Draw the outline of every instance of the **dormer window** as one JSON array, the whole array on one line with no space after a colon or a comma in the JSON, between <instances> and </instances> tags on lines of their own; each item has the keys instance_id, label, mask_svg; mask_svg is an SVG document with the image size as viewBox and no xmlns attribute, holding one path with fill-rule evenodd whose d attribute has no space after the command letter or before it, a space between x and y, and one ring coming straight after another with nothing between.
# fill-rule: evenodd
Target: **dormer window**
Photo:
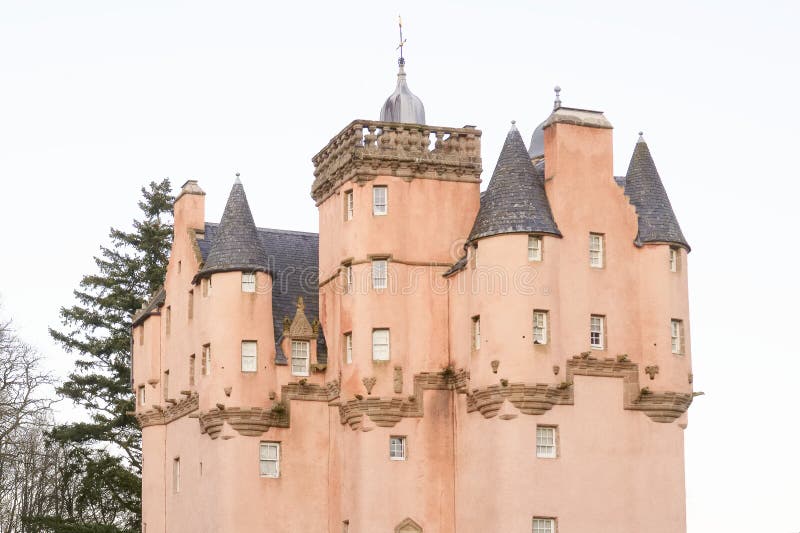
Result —
<instances>
[{"instance_id":1,"label":"dormer window","mask_svg":"<svg viewBox=\"0 0 800 533\"><path fill-rule=\"evenodd\" d=\"M388 188L385 186L373 186L373 214L377 216L388 214Z\"/></svg>"},{"instance_id":2,"label":"dormer window","mask_svg":"<svg viewBox=\"0 0 800 533\"><path fill-rule=\"evenodd\" d=\"M542 240L541 236L533 235L528 235L528 261L542 261Z\"/></svg>"},{"instance_id":3,"label":"dormer window","mask_svg":"<svg viewBox=\"0 0 800 533\"><path fill-rule=\"evenodd\" d=\"M291 363L292 367L292 374L296 376L309 376L309 366L310 342L305 340L292 340L292 359Z\"/></svg>"},{"instance_id":4,"label":"dormer window","mask_svg":"<svg viewBox=\"0 0 800 533\"><path fill-rule=\"evenodd\" d=\"M254 293L256 288L256 274L253 272L249 272L245 273L242 273L242 292L249 293Z\"/></svg>"}]
</instances>

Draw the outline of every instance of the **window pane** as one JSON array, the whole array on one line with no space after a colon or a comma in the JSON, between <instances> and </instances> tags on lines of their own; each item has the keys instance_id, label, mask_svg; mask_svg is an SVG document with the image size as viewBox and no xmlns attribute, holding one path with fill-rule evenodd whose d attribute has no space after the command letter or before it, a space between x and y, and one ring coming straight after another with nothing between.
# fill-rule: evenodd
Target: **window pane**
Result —
<instances>
[{"instance_id":1,"label":"window pane","mask_svg":"<svg viewBox=\"0 0 800 533\"><path fill-rule=\"evenodd\" d=\"M387 260L373 260L372 264L373 284L373 288L380 289L387 287Z\"/></svg>"},{"instance_id":2,"label":"window pane","mask_svg":"<svg viewBox=\"0 0 800 533\"><path fill-rule=\"evenodd\" d=\"M387 187L383 186L374 186L373 189L373 214L378 215L382 215L387 213Z\"/></svg>"},{"instance_id":3,"label":"window pane","mask_svg":"<svg viewBox=\"0 0 800 533\"><path fill-rule=\"evenodd\" d=\"M373 360L390 360L389 329L377 329L373 331Z\"/></svg>"},{"instance_id":4,"label":"window pane","mask_svg":"<svg viewBox=\"0 0 800 533\"><path fill-rule=\"evenodd\" d=\"M243 341L241 349L242 365L242 371L249 372L255 372L257 369L257 343L254 341Z\"/></svg>"},{"instance_id":5,"label":"window pane","mask_svg":"<svg viewBox=\"0 0 800 533\"><path fill-rule=\"evenodd\" d=\"M242 273L242 291L251 293L255 292L255 284L256 278L255 273Z\"/></svg>"},{"instance_id":6,"label":"window pane","mask_svg":"<svg viewBox=\"0 0 800 533\"><path fill-rule=\"evenodd\" d=\"M298 375L303 376L308 375L309 369L309 359L310 343L307 341L292 341L292 371L293 375Z\"/></svg>"}]
</instances>

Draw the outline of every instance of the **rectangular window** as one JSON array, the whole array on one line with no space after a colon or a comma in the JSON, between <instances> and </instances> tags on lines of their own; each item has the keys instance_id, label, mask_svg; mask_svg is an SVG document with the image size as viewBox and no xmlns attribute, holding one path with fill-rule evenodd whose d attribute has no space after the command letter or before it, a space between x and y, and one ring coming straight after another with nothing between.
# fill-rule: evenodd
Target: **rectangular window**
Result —
<instances>
[{"instance_id":1,"label":"rectangular window","mask_svg":"<svg viewBox=\"0 0 800 533\"><path fill-rule=\"evenodd\" d=\"M242 341L241 346L241 372L257 372L257 341Z\"/></svg>"},{"instance_id":2,"label":"rectangular window","mask_svg":"<svg viewBox=\"0 0 800 533\"><path fill-rule=\"evenodd\" d=\"M475 350L479 350L481 345L480 316L473 316L472 319L472 348Z\"/></svg>"},{"instance_id":3,"label":"rectangular window","mask_svg":"<svg viewBox=\"0 0 800 533\"><path fill-rule=\"evenodd\" d=\"M180 492L181 484L181 479L180 458L176 456L173 460L173 470L172 474L173 478L173 492L176 493Z\"/></svg>"},{"instance_id":4,"label":"rectangular window","mask_svg":"<svg viewBox=\"0 0 800 533\"><path fill-rule=\"evenodd\" d=\"M372 333L373 349L373 360L380 361L390 359L390 336L389 329L374 329Z\"/></svg>"},{"instance_id":5,"label":"rectangular window","mask_svg":"<svg viewBox=\"0 0 800 533\"><path fill-rule=\"evenodd\" d=\"M171 306L167 306L166 308L165 321L165 326L166 334L169 335L171 330Z\"/></svg>"},{"instance_id":6,"label":"rectangular window","mask_svg":"<svg viewBox=\"0 0 800 533\"><path fill-rule=\"evenodd\" d=\"M144 406L146 405L146 387L147 386L143 385L138 388L138 391L139 405Z\"/></svg>"},{"instance_id":7,"label":"rectangular window","mask_svg":"<svg viewBox=\"0 0 800 533\"><path fill-rule=\"evenodd\" d=\"M243 272L241 284L242 288L242 292L249 293L254 293L256 288L256 274L252 272L246 273Z\"/></svg>"},{"instance_id":8,"label":"rectangular window","mask_svg":"<svg viewBox=\"0 0 800 533\"><path fill-rule=\"evenodd\" d=\"M280 443L274 442L260 442L259 459L259 466L260 476L263 477L278 478L280 475Z\"/></svg>"},{"instance_id":9,"label":"rectangular window","mask_svg":"<svg viewBox=\"0 0 800 533\"><path fill-rule=\"evenodd\" d=\"M683 346L684 346L683 320L672 319L671 322L671 349L673 354L684 354Z\"/></svg>"},{"instance_id":10,"label":"rectangular window","mask_svg":"<svg viewBox=\"0 0 800 533\"><path fill-rule=\"evenodd\" d=\"M349 533L349 520L344 520L342 524L342 532L345 533Z\"/></svg>"},{"instance_id":11,"label":"rectangular window","mask_svg":"<svg viewBox=\"0 0 800 533\"><path fill-rule=\"evenodd\" d=\"M603 268L604 264L604 235L595 233L590 233L589 242L590 264L591 268Z\"/></svg>"},{"instance_id":12,"label":"rectangular window","mask_svg":"<svg viewBox=\"0 0 800 533\"><path fill-rule=\"evenodd\" d=\"M207 297L209 293L210 283L210 279L205 278L201 280L201 292L203 297Z\"/></svg>"},{"instance_id":13,"label":"rectangular window","mask_svg":"<svg viewBox=\"0 0 800 533\"><path fill-rule=\"evenodd\" d=\"M165 401L169 396L169 370L165 370L163 374L163 397Z\"/></svg>"},{"instance_id":14,"label":"rectangular window","mask_svg":"<svg viewBox=\"0 0 800 533\"><path fill-rule=\"evenodd\" d=\"M533 340L534 344L540 344L542 345L547 344L548 338L548 312L544 310L534 310L533 315Z\"/></svg>"},{"instance_id":15,"label":"rectangular window","mask_svg":"<svg viewBox=\"0 0 800 533\"><path fill-rule=\"evenodd\" d=\"M605 325L605 317L600 315L592 315L590 319L590 344L593 349L604 349L605 345L604 333Z\"/></svg>"},{"instance_id":16,"label":"rectangular window","mask_svg":"<svg viewBox=\"0 0 800 533\"><path fill-rule=\"evenodd\" d=\"M671 272L678 272L679 255L679 251L677 247L670 247L669 252L669 266Z\"/></svg>"},{"instance_id":17,"label":"rectangular window","mask_svg":"<svg viewBox=\"0 0 800 533\"><path fill-rule=\"evenodd\" d=\"M189 384L192 388L195 384L195 376L196 358L195 354L191 354L189 360Z\"/></svg>"},{"instance_id":18,"label":"rectangular window","mask_svg":"<svg viewBox=\"0 0 800 533\"><path fill-rule=\"evenodd\" d=\"M350 264L343 265L344 285L344 292L348 294L352 292L353 284L353 280L352 265Z\"/></svg>"},{"instance_id":19,"label":"rectangular window","mask_svg":"<svg viewBox=\"0 0 800 533\"><path fill-rule=\"evenodd\" d=\"M344 192L344 220L349 221L353 219L354 205L354 199L352 189Z\"/></svg>"},{"instance_id":20,"label":"rectangular window","mask_svg":"<svg viewBox=\"0 0 800 533\"><path fill-rule=\"evenodd\" d=\"M390 460L397 460L401 461L406 460L406 436L390 436Z\"/></svg>"},{"instance_id":21,"label":"rectangular window","mask_svg":"<svg viewBox=\"0 0 800 533\"><path fill-rule=\"evenodd\" d=\"M556 443L556 427L537 426L536 431L536 456L542 458L554 458L557 456Z\"/></svg>"},{"instance_id":22,"label":"rectangular window","mask_svg":"<svg viewBox=\"0 0 800 533\"><path fill-rule=\"evenodd\" d=\"M373 215L386 215L388 212L388 188L385 186L373 186Z\"/></svg>"},{"instance_id":23,"label":"rectangular window","mask_svg":"<svg viewBox=\"0 0 800 533\"><path fill-rule=\"evenodd\" d=\"M345 333L344 338L345 362L348 364L352 364L352 333Z\"/></svg>"},{"instance_id":24,"label":"rectangular window","mask_svg":"<svg viewBox=\"0 0 800 533\"><path fill-rule=\"evenodd\" d=\"M534 235L529 235L528 240L528 261L542 261L542 237Z\"/></svg>"},{"instance_id":25,"label":"rectangular window","mask_svg":"<svg viewBox=\"0 0 800 533\"><path fill-rule=\"evenodd\" d=\"M292 340L292 374L296 376L309 376L309 359L310 341L298 341Z\"/></svg>"},{"instance_id":26,"label":"rectangular window","mask_svg":"<svg viewBox=\"0 0 800 533\"><path fill-rule=\"evenodd\" d=\"M555 519L551 518L542 518L535 517L533 520L533 533L556 533L555 524Z\"/></svg>"},{"instance_id":27,"label":"rectangular window","mask_svg":"<svg viewBox=\"0 0 800 533\"><path fill-rule=\"evenodd\" d=\"M190 290L188 294L188 318L191 319L193 318L194 300L194 291Z\"/></svg>"},{"instance_id":28,"label":"rectangular window","mask_svg":"<svg viewBox=\"0 0 800 533\"><path fill-rule=\"evenodd\" d=\"M211 351L210 344L204 344L202 350L201 371L202 375L210 375L211 371Z\"/></svg>"},{"instance_id":29,"label":"rectangular window","mask_svg":"<svg viewBox=\"0 0 800 533\"><path fill-rule=\"evenodd\" d=\"M372 261L372 284L374 289L383 289L387 288L387 277L388 261L385 259L377 259Z\"/></svg>"}]
</instances>

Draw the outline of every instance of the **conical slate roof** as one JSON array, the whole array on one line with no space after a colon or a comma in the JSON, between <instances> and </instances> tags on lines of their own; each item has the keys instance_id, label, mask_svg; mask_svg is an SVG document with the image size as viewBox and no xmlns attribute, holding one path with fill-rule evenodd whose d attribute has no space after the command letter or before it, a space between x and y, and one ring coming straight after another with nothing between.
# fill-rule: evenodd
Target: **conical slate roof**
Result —
<instances>
[{"instance_id":1,"label":"conical slate roof","mask_svg":"<svg viewBox=\"0 0 800 533\"><path fill-rule=\"evenodd\" d=\"M196 277L204 277L216 272L239 271L249 272L262 271L269 271L269 261L256 228L243 186L238 178L232 188L212 246L202 269Z\"/></svg>"},{"instance_id":2,"label":"conical slate roof","mask_svg":"<svg viewBox=\"0 0 800 533\"><path fill-rule=\"evenodd\" d=\"M690 248L682 232L647 145L640 133L640 137L635 147L625 179L624 191L635 208L638 216L638 226L637 245L652 242L671 243L683 246L688 250Z\"/></svg>"},{"instance_id":3,"label":"conical slate roof","mask_svg":"<svg viewBox=\"0 0 800 533\"><path fill-rule=\"evenodd\" d=\"M561 236L553 217L544 187L543 173L536 171L518 129L512 124L488 187L482 196L480 208L468 240L473 241L483 237L509 233L545 233Z\"/></svg>"}]
</instances>

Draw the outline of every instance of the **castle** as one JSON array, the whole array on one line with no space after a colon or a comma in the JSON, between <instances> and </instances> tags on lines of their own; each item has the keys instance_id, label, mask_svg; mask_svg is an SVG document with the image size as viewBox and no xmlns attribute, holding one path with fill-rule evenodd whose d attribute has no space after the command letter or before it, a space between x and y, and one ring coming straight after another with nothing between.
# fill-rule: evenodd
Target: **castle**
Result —
<instances>
[{"instance_id":1,"label":"castle","mask_svg":"<svg viewBox=\"0 0 800 533\"><path fill-rule=\"evenodd\" d=\"M481 132L473 126L455 128L426 125L423 103L409 91L401 58L397 89L384 104L379 121L357 120L344 127L316 156L311 194L319 211L319 234L257 228L238 176L219 224L205 221L205 194L195 180L184 184L174 204L174 239L164 286L133 318L132 378L143 442L143 532L152 533L213 532L391 533L554 532L675 533L686 530L683 435L692 398L687 271L688 247L644 139L637 140L626 176L612 174L612 125L601 112L564 107L557 96L553 112L536 128L528 148L513 123L485 192L481 193Z\"/></svg>"}]
</instances>

